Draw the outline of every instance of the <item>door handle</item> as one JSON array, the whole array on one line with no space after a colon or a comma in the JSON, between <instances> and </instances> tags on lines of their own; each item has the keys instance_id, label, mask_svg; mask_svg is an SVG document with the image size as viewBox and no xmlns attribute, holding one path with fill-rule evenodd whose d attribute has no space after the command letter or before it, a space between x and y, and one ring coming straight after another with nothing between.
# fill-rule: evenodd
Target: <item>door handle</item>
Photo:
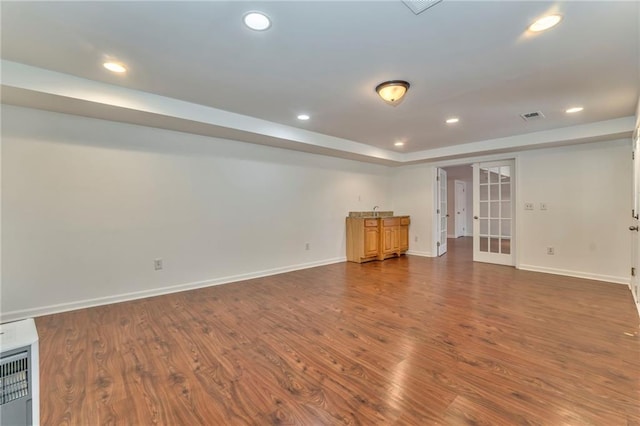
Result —
<instances>
[{"instance_id":1,"label":"door handle","mask_svg":"<svg viewBox=\"0 0 640 426\"><path fill-rule=\"evenodd\" d=\"M639 227L637 226L629 226L629 230L632 231L639 231Z\"/></svg>"},{"instance_id":2,"label":"door handle","mask_svg":"<svg viewBox=\"0 0 640 426\"><path fill-rule=\"evenodd\" d=\"M472 217L476 220L478 219L478 216L476 216Z\"/></svg>"}]
</instances>

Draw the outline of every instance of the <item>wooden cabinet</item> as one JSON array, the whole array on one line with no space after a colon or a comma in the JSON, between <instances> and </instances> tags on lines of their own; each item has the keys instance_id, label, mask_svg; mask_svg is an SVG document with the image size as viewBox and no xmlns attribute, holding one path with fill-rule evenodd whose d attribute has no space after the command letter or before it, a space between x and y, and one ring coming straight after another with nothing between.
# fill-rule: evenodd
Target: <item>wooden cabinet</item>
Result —
<instances>
[{"instance_id":1,"label":"wooden cabinet","mask_svg":"<svg viewBox=\"0 0 640 426\"><path fill-rule=\"evenodd\" d=\"M379 235L380 223L378 218L352 218L348 217L346 220L346 232L347 260L359 263L377 259L379 251Z\"/></svg>"},{"instance_id":2,"label":"wooden cabinet","mask_svg":"<svg viewBox=\"0 0 640 426\"><path fill-rule=\"evenodd\" d=\"M359 263L377 259L382 260L405 253L409 247L409 238L408 229L410 222L408 215L399 217L365 218L348 217L346 220L347 236L347 260Z\"/></svg>"},{"instance_id":3,"label":"wooden cabinet","mask_svg":"<svg viewBox=\"0 0 640 426\"><path fill-rule=\"evenodd\" d=\"M400 217L399 238L399 248L402 253L408 251L409 245L409 233L410 217Z\"/></svg>"}]
</instances>

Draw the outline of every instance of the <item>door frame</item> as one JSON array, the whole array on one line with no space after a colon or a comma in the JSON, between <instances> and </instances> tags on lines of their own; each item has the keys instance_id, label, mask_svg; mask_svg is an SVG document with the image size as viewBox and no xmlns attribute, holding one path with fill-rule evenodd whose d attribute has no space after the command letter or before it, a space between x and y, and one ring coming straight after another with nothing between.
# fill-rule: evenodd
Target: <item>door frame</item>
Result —
<instances>
[{"instance_id":1,"label":"door frame","mask_svg":"<svg viewBox=\"0 0 640 426\"><path fill-rule=\"evenodd\" d=\"M640 126L638 126L635 131L632 137L633 173L632 171L633 181L632 211L631 226L640 227L640 221L638 220L640 216ZM631 251L631 270L630 274L629 287L632 293L634 302L640 316L640 236L640 232L632 232L630 251Z\"/></svg>"},{"instance_id":2,"label":"door frame","mask_svg":"<svg viewBox=\"0 0 640 426\"><path fill-rule=\"evenodd\" d=\"M515 164L515 184L514 201L515 205L512 231L516 242L513 248L515 251L514 265L516 269L520 269L520 240L517 235L520 235L520 222L518 219L520 213L519 196L521 189L521 168L520 153L512 153L508 154L500 154L480 156L474 156L462 159L445 160L429 163L432 167L431 176L431 208L429 213L431 216L431 226L432 228L430 245L431 251L429 257L437 257L437 246L438 236L436 232L437 228L437 218L436 214L437 196L437 168L445 168L454 166L469 165L479 162L513 160Z\"/></svg>"}]
</instances>

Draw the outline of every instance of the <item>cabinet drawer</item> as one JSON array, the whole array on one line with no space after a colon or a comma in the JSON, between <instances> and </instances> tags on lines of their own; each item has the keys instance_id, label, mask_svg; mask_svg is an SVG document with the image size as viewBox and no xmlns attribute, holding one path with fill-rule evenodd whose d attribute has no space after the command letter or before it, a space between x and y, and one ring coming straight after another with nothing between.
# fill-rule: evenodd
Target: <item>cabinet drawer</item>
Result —
<instances>
[{"instance_id":1,"label":"cabinet drawer","mask_svg":"<svg viewBox=\"0 0 640 426\"><path fill-rule=\"evenodd\" d=\"M395 226L399 225L399 219L397 218L391 218L387 219L383 219L383 226L388 227Z\"/></svg>"},{"instance_id":2,"label":"cabinet drawer","mask_svg":"<svg viewBox=\"0 0 640 426\"><path fill-rule=\"evenodd\" d=\"M376 219L365 219L364 224L365 227L377 227L378 225L378 220Z\"/></svg>"},{"instance_id":3,"label":"cabinet drawer","mask_svg":"<svg viewBox=\"0 0 640 426\"><path fill-rule=\"evenodd\" d=\"M410 219L409 217L405 217L400 219L400 224L403 225L409 225L410 223Z\"/></svg>"}]
</instances>

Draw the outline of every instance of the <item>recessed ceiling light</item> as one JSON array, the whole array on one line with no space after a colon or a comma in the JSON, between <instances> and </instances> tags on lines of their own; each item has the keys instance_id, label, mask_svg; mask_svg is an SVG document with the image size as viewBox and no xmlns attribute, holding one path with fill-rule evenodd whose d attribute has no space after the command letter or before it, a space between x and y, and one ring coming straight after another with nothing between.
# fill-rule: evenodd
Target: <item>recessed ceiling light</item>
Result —
<instances>
[{"instance_id":1,"label":"recessed ceiling light","mask_svg":"<svg viewBox=\"0 0 640 426\"><path fill-rule=\"evenodd\" d=\"M582 111L583 111L584 108L582 107L573 107L566 110L566 113L576 113Z\"/></svg>"},{"instance_id":2,"label":"recessed ceiling light","mask_svg":"<svg viewBox=\"0 0 640 426\"><path fill-rule=\"evenodd\" d=\"M115 62L106 62L102 65L108 70L117 73L123 73L127 71L126 67L123 64Z\"/></svg>"},{"instance_id":3,"label":"recessed ceiling light","mask_svg":"<svg viewBox=\"0 0 640 426\"><path fill-rule=\"evenodd\" d=\"M455 117L453 117L446 120L447 125L448 124L454 124L459 122L459 118Z\"/></svg>"},{"instance_id":4,"label":"recessed ceiling light","mask_svg":"<svg viewBox=\"0 0 640 426\"><path fill-rule=\"evenodd\" d=\"M268 16L260 12L248 12L243 18L245 25L251 29L258 31L263 31L269 29L271 25L271 22Z\"/></svg>"},{"instance_id":5,"label":"recessed ceiling light","mask_svg":"<svg viewBox=\"0 0 640 426\"><path fill-rule=\"evenodd\" d=\"M305 121L303 120L309 120L310 118L310 116L306 114L301 114L297 116L297 119Z\"/></svg>"},{"instance_id":6,"label":"recessed ceiling light","mask_svg":"<svg viewBox=\"0 0 640 426\"><path fill-rule=\"evenodd\" d=\"M558 24L562 20L562 16L556 14L554 15L549 15L541 18L537 20L529 26L529 30L533 32L538 32L546 30L551 28Z\"/></svg>"},{"instance_id":7,"label":"recessed ceiling light","mask_svg":"<svg viewBox=\"0 0 640 426\"><path fill-rule=\"evenodd\" d=\"M395 142L394 145L398 147L403 146L404 146L404 142L398 141L399 142Z\"/></svg>"}]
</instances>

